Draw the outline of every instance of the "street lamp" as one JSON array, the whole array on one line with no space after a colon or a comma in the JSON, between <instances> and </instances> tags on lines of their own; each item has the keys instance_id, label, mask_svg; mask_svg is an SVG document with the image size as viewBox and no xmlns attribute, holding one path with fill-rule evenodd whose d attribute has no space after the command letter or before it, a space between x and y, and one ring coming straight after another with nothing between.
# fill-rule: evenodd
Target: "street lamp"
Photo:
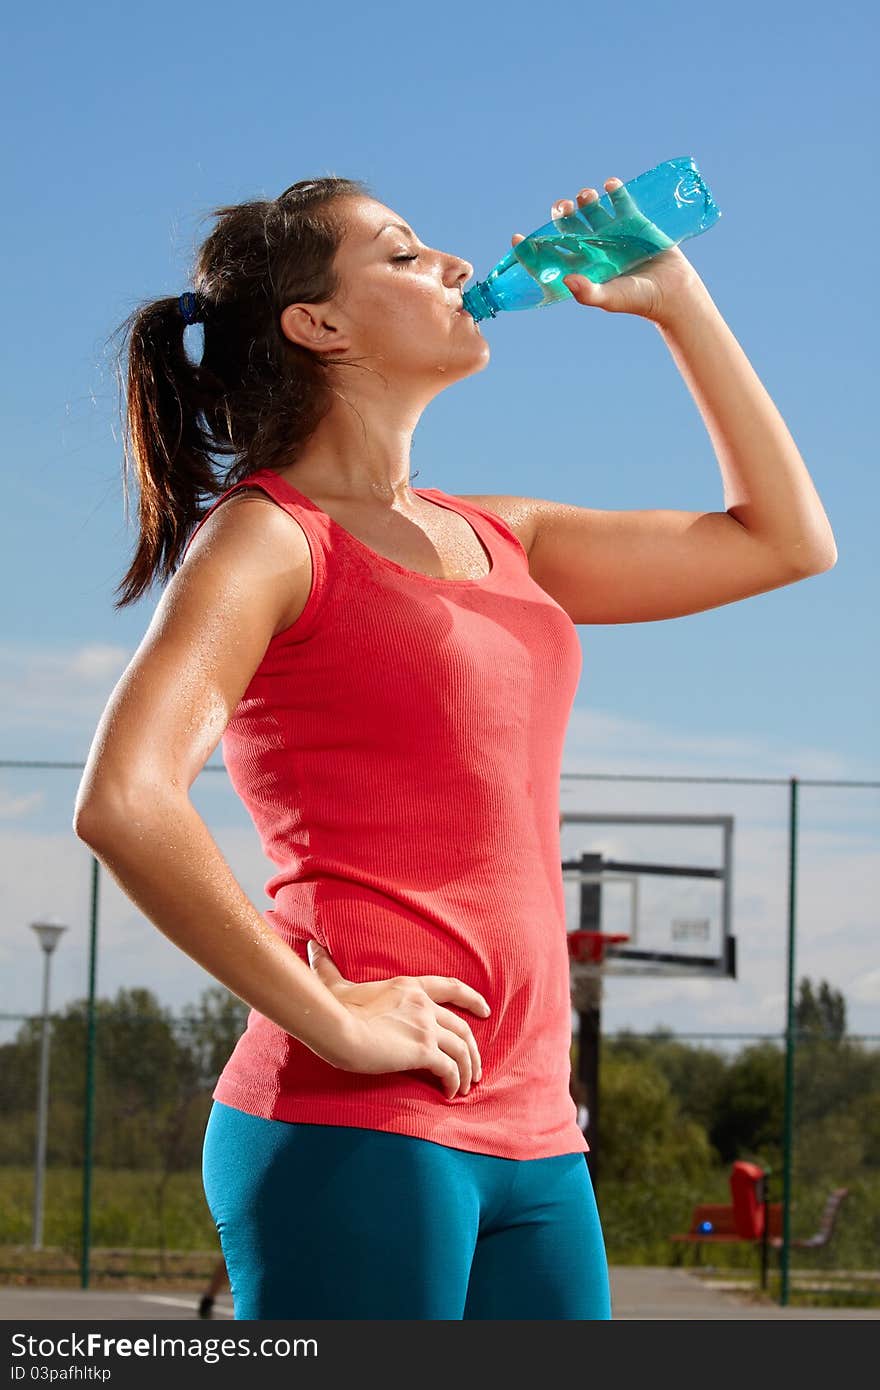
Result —
<instances>
[{"instance_id":1,"label":"street lamp","mask_svg":"<svg viewBox=\"0 0 880 1390\"><path fill-rule=\"evenodd\" d=\"M46 1151L49 1061L49 981L50 959L61 935L68 928L56 918L50 917L29 923L38 938L44 957L42 1012L42 1029L38 1105L37 1140L33 1221L33 1250L42 1248L43 1192Z\"/></svg>"}]
</instances>

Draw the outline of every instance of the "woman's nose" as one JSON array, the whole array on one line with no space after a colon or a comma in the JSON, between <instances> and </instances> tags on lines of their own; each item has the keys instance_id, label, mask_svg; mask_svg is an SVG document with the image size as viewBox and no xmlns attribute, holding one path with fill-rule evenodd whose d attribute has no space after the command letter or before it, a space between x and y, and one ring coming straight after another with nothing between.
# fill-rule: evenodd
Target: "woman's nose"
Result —
<instances>
[{"instance_id":1,"label":"woman's nose","mask_svg":"<svg viewBox=\"0 0 880 1390\"><path fill-rule=\"evenodd\" d=\"M474 275L474 267L468 262L459 256L456 260L456 283L462 285Z\"/></svg>"}]
</instances>

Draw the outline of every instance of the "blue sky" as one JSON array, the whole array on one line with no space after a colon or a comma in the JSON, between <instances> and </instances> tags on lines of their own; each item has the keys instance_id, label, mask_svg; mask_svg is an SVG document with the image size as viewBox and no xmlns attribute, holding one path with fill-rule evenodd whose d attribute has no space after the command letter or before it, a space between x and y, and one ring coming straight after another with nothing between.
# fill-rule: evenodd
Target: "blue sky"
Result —
<instances>
[{"instance_id":1,"label":"blue sky","mask_svg":"<svg viewBox=\"0 0 880 1390\"><path fill-rule=\"evenodd\" d=\"M551 203L614 174L626 180L674 155L694 155L723 212L719 224L684 247L786 420L832 521L840 558L832 572L726 607L663 623L580 628L585 660L566 752L566 770L876 779L878 453L875 432L877 298L866 229L877 223L877 181L871 179L876 8L856 2L820 26L796 3L651 6L639 0L596 21L589 11L520 4L317 6L158 3L147 8L26 6L10 17L2 102L11 140L5 157L3 394L4 472L0 757L84 759L106 698L145 632L159 591L117 614L111 604L135 539L123 524L118 396L108 335L139 301L183 290L212 206L277 193L299 178L334 173L363 179L428 242L459 252L484 276L520 233L547 222ZM609 508L723 508L720 474L706 429L658 332L643 320L568 304L500 316L482 327L493 348L489 367L432 402L413 439L414 484L454 492L514 493ZM36 1006L35 954L21 924L44 910L76 923L58 979L62 995L84 992L81 946L88 853L69 830L77 776L0 769L5 914L0 959L21 968ZM875 938L877 793L815 796L815 859L839 933L804 922L804 968L827 974L852 999L851 1022L870 1032L880 998ZM107 944L107 990L138 968L172 1004L192 997L207 980L109 891L106 908L143 948ZM736 808L757 849L740 863L741 927L757 945L784 928L758 868L781 873L784 848L753 803ZM222 847L261 907L265 865L233 794L200 790ZM625 786L613 800L615 809L706 809L702 791ZM778 1008L778 967L771 980L757 969L730 1017L762 1030ZM652 1026L658 985L615 984L608 1022ZM660 1020L684 1028L718 1016L717 996L702 1004L684 990ZM564 806L612 808L603 787L567 783ZM736 798L720 787L709 809L727 813ZM10 983L0 1009L23 994Z\"/></svg>"}]
</instances>

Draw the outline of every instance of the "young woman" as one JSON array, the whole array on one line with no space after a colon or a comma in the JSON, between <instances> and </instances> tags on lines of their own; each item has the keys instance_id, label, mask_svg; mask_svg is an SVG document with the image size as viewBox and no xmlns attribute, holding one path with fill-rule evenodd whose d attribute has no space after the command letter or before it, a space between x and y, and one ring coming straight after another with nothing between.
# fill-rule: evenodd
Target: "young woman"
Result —
<instances>
[{"instance_id":1,"label":"young woman","mask_svg":"<svg viewBox=\"0 0 880 1390\"><path fill-rule=\"evenodd\" d=\"M411 439L424 407L444 388L485 368L490 347L461 303L471 264L430 245L359 182L330 178L297 183L275 199L222 208L197 260L194 292L145 304L129 318L127 427L139 490L139 540L118 607L138 599L156 577L168 582L146 634L102 715L78 794L74 827L148 919L251 1008L248 1023L216 1085L204 1142L203 1183L227 1264L236 1318L603 1319L612 1316L604 1245L570 1081L571 1008L559 836L560 752L582 665L576 624L659 620L729 603L827 570L836 560L831 528L796 445L699 277L678 248L600 287L577 275L565 279L579 305L646 317L661 333L701 411L724 477L725 512L606 512L526 497L451 494L410 484ZM265 886L274 907L262 914L245 896L187 793L221 738L227 770L277 871ZM184 351L185 325L204 321L201 361ZM588 212L596 190L577 195ZM218 479L216 458L234 460Z\"/></svg>"}]
</instances>

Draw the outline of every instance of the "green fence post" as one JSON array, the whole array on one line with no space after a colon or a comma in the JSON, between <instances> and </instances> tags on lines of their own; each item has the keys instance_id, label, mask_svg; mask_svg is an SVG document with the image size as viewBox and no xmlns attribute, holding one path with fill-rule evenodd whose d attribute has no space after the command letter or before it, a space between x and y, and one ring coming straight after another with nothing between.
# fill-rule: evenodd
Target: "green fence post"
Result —
<instances>
[{"instance_id":1,"label":"green fence post","mask_svg":"<svg viewBox=\"0 0 880 1390\"><path fill-rule=\"evenodd\" d=\"M91 1193L92 1171L94 1066L95 1044L95 995L96 985L99 861L93 854L92 862L90 921L89 971L84 1122L84 1152L81 1233L81 1288L89 1288L90 1239L91 1235Z\"/></svg>"},{"instance_id":2,"label":"green fence post","mask_svg":"<svg viewBox=\"0 0 880 1390\"><path fill-rule=\"evenodd\" d=\"M789 1301L789 1265L794 1093L794 1064L796 1041L795 1016L796 883L797 872L798 794L798 779L793 776L790 780L788 933L787 952L787 1001L783 1142L782 1244L780 1262L780 1306L787 1306Z\"/></svg>"}]
</instances>

